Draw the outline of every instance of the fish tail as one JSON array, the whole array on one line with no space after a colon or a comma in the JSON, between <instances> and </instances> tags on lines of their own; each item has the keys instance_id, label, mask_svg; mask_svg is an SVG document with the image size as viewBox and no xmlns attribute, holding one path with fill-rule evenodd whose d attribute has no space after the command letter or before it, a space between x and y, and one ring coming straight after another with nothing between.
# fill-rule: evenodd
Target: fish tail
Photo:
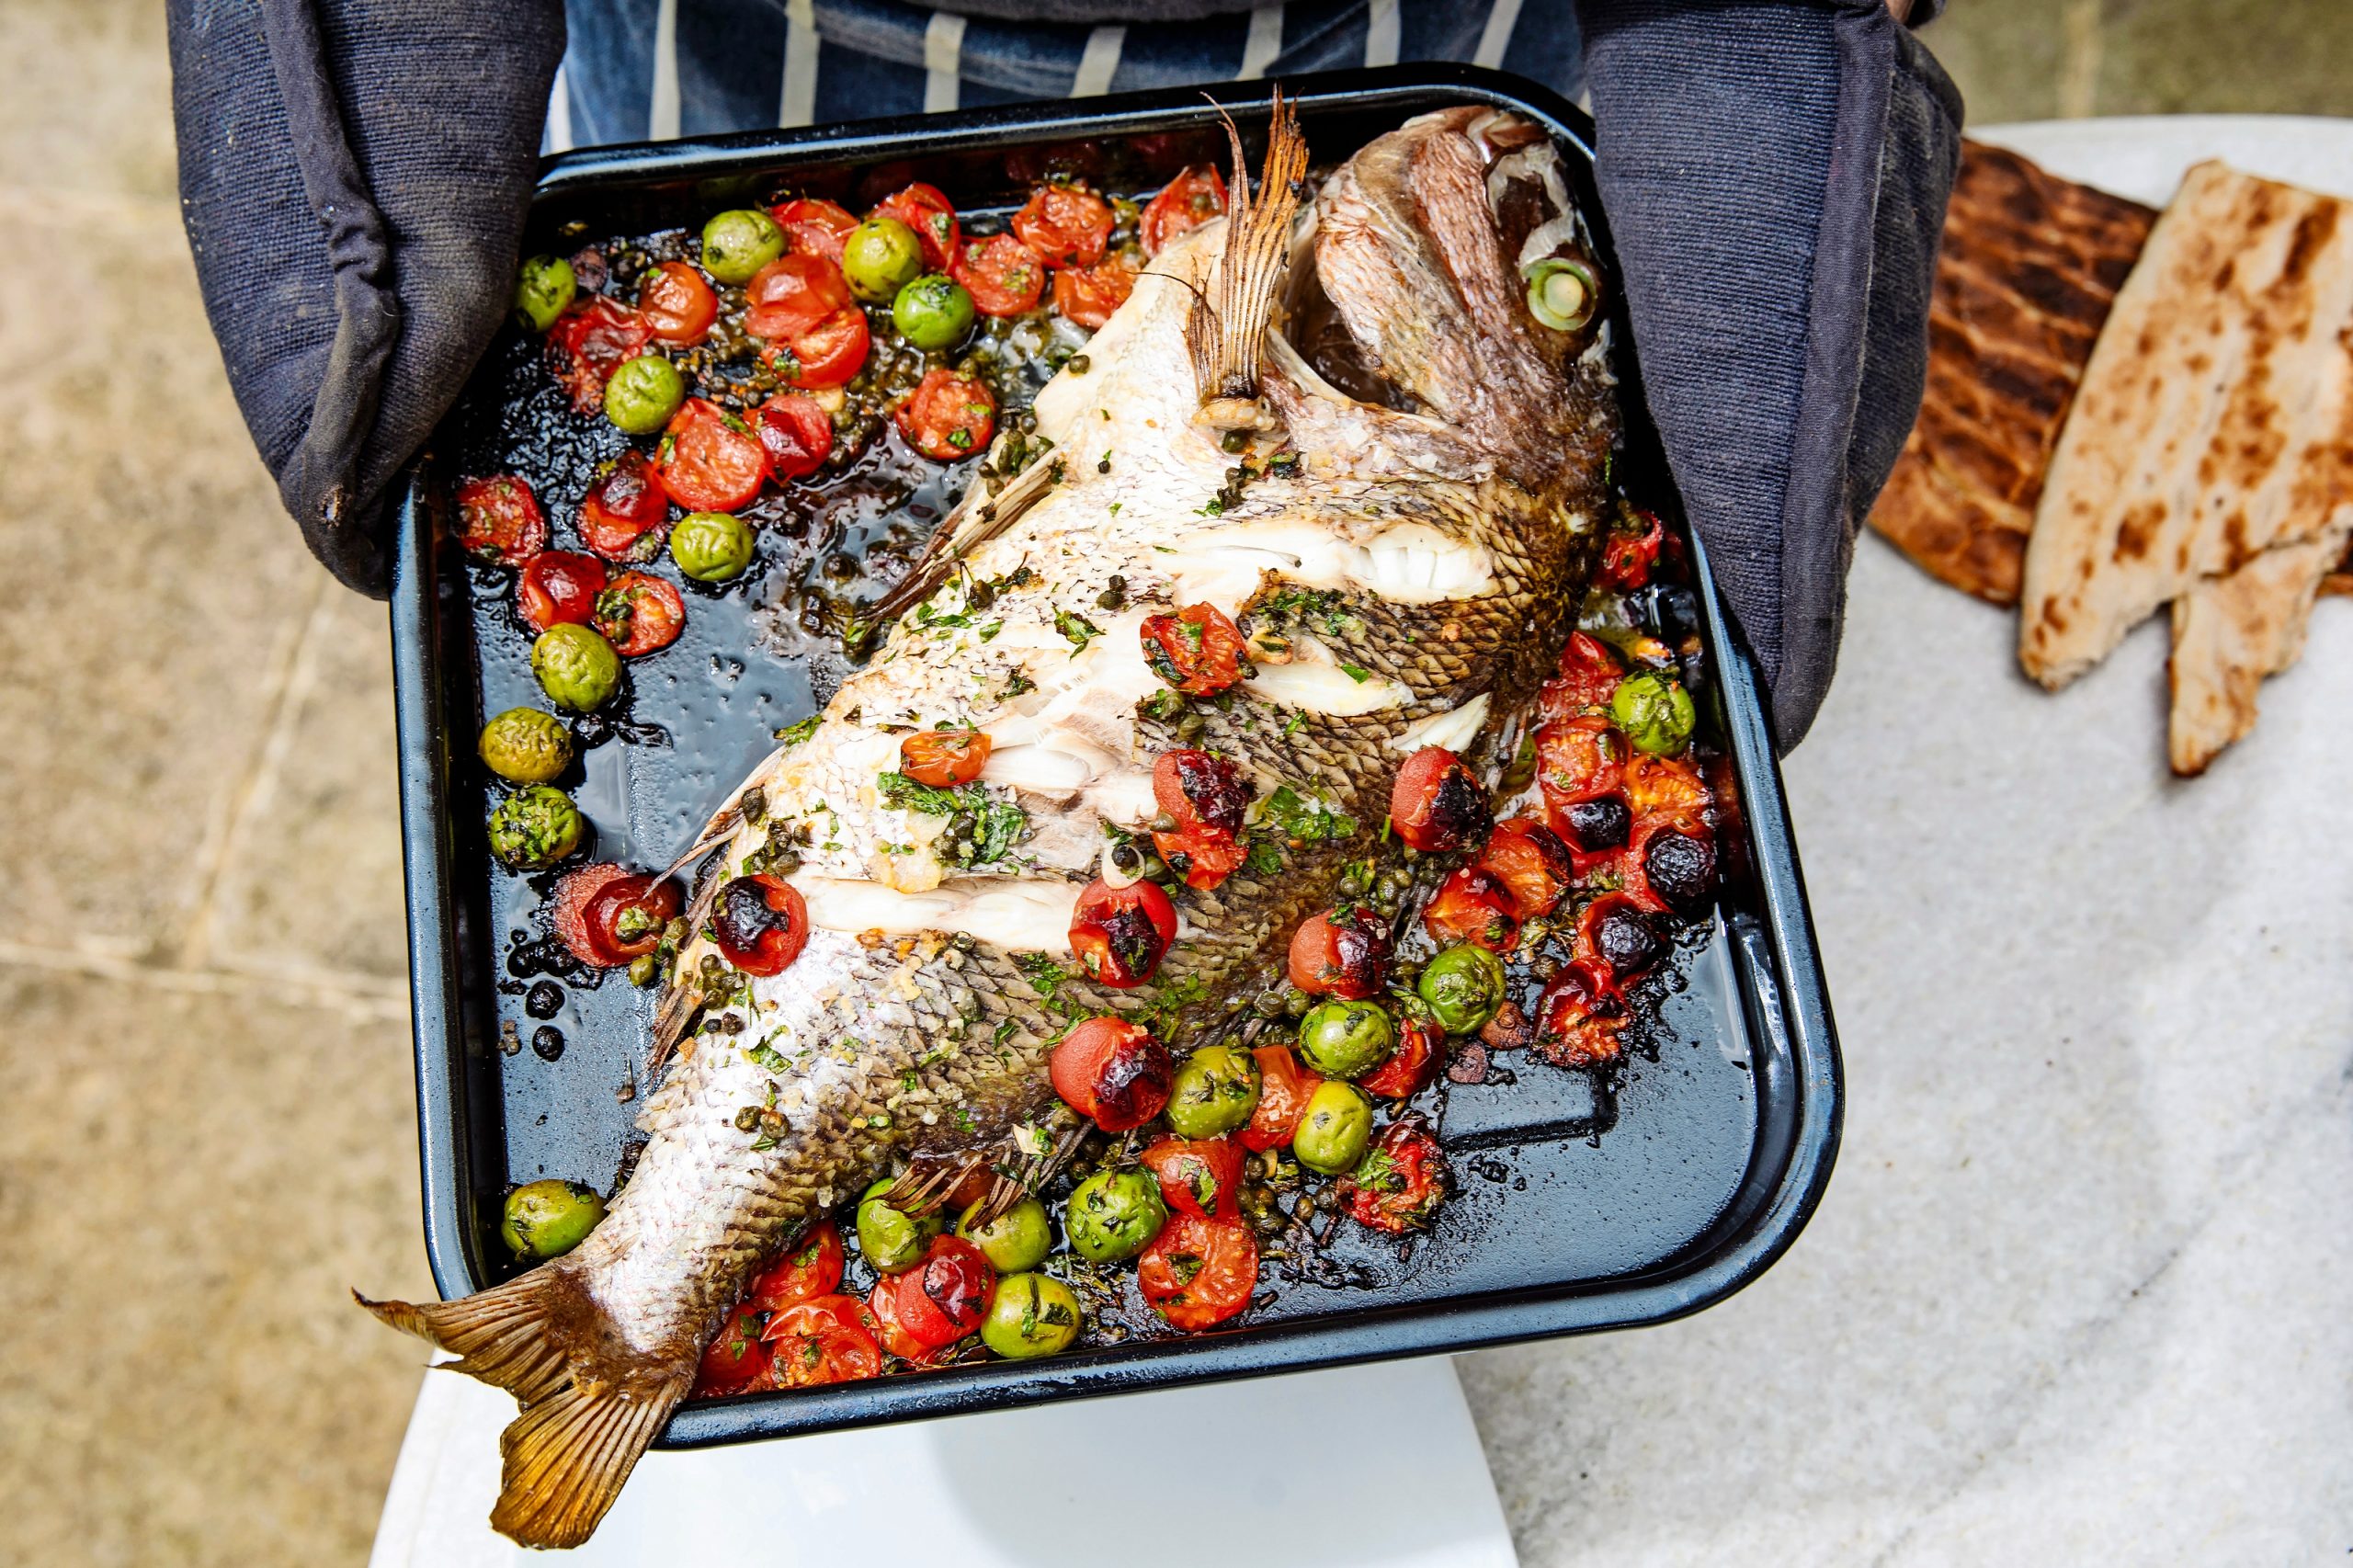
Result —
<instances>
[{"instance_id":1,"label":"fish tail","mask_svg":"<svg viewBox=\"0 0 2353 1568\"><path fill-rule=\"evenodd\" d=\"M1238 128L1226 117L1233 166L1227 234L1213 305L1206 296L1197 296L1187 323L1187 338L1201 404L1196 422L1222 428L1269 427L1270 417L1259 402L1260 359L1277 289L1281 279L1309 154L1292 105L1277 88L1274 97L1265 165L1254 194Z\"/></svg>"},{"instance_id":2,"label":"fish tail","mask_svg":"<svg viewBox=\"0 0 2353 1568\"><path fill-rule=\"evenodd\" d=\"M354 1298L381 1321L461 1358L449 1368L515 1393L523 1409L501 1434L502 1488L490 1519L493 1528L517 1543L536 1548L570 1548L586 1540L615 1499L638 1460L688 1391L692 1367L649 1379L634 1367L608 1379L590 1373L597 1348L565 1325L580 1302L568 1277L544 1267L472 1296L450 1302L419 1304Z\"/></svg>"}]
</instances>

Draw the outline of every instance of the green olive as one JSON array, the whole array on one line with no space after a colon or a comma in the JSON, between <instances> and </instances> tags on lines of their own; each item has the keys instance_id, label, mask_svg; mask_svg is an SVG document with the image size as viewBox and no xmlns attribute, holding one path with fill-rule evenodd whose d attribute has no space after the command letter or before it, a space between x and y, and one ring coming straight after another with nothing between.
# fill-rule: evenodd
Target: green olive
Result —
<instances>
[{"instance_id":1,"label":"green olive","mask_svg":"<svg viewBox=\"0 0 2353 1568\"><path fill-rule=\"evenodd\" d=\"M893 218L875 217L861 222L845 240L842 265L844 273L855 297L871 303L890 301L921 274L923 264L922 244L913 229Z\"/></svg>"},{"instance_id":2,"label":"green olive","mask_svg":"<svg viewBox=\"0 0 2353 1568\"><path fill-rule=\"evenodd\" d=\"M618 686L620 675L620 659L609 642L592 627L575 623L559 623L540 635L533 645L531 665L547 695L560 707L580 711L589 711L609 699Z\"/></svg>"},{"instance_id":3,"label":"green olive","mask_svg":"<svg viewBox=\"0 0 2353 1568\"><path fill-rule=\"evenodd\" d=\"M535 785L509 796L494 810L487 824L490 847L497 859L516 869L542 869L562 861L580 846L586 823L573 801L562 791L545 785Z\"/></svg>"},{"instance_id":4,"label":"green olive","mask_svg":"<svg viewBox=\"0 0 2353 1568\"><path fill-rule=\"evenodd\" d=\"M1688 744L1696 722L1695 704L1680 684L1661 673L1644 671L1621 679L1610 699L1611 715L1636 748L1651 756L1668 756L1680 753Z\"/></svg>"},{"instance_id":5,"label":"green olive","mask_svg":"<svg viewBox=\"0 0 2353 1568\"><path fill-rule=\"evenodd\" d=\"M1312 1094L1293 1136L1292 1152L1299 1164L1326 1175L1336 1175L1354 1168L1370 1145L1373 1108L1368 1097L1351 1084L1328 1079Z\"/></svg>"},{"instance_id":6,"label":"green olive","mask_svg":"<svg viewBox=\"0 0 2353 1568\"><path fill-rule=\"evenodd\" d=\"M1040 1274L1023 1272L1000 1279L992 1307L980 1330L983 1342L993 1352L1009 1359L1033 1358L1061 1353L1074 1342L1084 1321L1076 1295L1063 1282Z\"/></svg>"},{"instance_id":7,"label":"green olive","mask_svg":"<svg viewBox=\"0 0 2353 1568\"><path fill-rule=\"evenodd\" d=\"M1035 1267L1053 1248L1051 1226L1044 1206L1034 1199L1025 1199L1006 1213L982 1226L972 1223L978 1205L967 1210L956 1225L956 1234L974 1242L1000 1275L1015 1275Z\"/></svg>"},{"instance_id":8,"label":"green olive","mask_svg":"<svg viewBox=\"0 0 2353 1568\"><path fill-rule=\"evenodd\" d=\"M560 775L573 756L573 739L564 725L552 715L536 709L517 707L496 715L483 726L477 747L483 761L499 777L515 783L545 784Z\"/></svg>"},{"instance_id":9,"label":"green olive","mask_svg":"<svg viewBox=\"0 0 2353 1568\"><path fill-rule=\"evenodd\" d=\"M895 1184L895 1178L886 1178L870 1185L856 1209L855 1227L860 1251L870 1265L882 1273L900 1273L913 1267L921 1259L932 1236L942 1229L938 1220L911 1216L881 1200Z\"/></svg>"},{"instance_id":10,"label":"green olive","mask_svg":"<svg viewBox=\"0 0 2353 1568\"><path fill-rule=\"evenodd\" d=\"M1563 258L1548 258L1529 264L1523 271L1527 280L1526 301L1531 314L1547 327L1572 333L1591 322L1598 303L1598 289L1592 272L1579 263Z\"/></svg>"},{"instance_id":11,"label":"green olive","mask_svg":"<svg viewBox=\"0 0 2353 1568\"><path fill-rule=\"evenodd\" d=\"M1356 1078L1375 1069L1394 1053L1396 1040L1393 1023L1383 1007L1370 1001L1333 1000L1323 1002L1309 1011L1301 1022L1299 1035L1301 1051L1312 1067L1327 1077Z\"/></svg>"},{"instance_id":12,"label":"green olive","mask_svg":"<svg viewBox=\"0 0 2353 1568\"><path fill-rule=\"evenodd\" d=\"M536 332L546 332L572 301L576 294L576 276L567 259L541 254L525 260L519 268L515 301L516 312Z\"/></svg>"},{"instance_id":13,"label":"green olive","mask_svg":"<svg viewBox=\"0 0 2353 1568\"><path fill-rule=\"evenodd\" d=\"M963 342L976 318L972 298L962 286L945 275L934 273L919 277L896 292L892 316L900 333L919 348L934 351L949 351Z\"/></svg>"},{"instance_id":14,"label":"green olive","mask_svg":"<svg viewBox=\"0 0 2353 1568\"><path fill-rule=\"evenodd\" d=\"M605 388L604 409L608 420L620 430L632 435L653 435L665 427L686 396L683 379L675 365L660 354L644 354L625 361L614 370Z\"/></svg>"},{"instance_id":15,"label":"green olive","mask_svg":"<svg viewBox=\"0 0 2353 1568\"><path fill-rule=\"evenodd\" d=\"M1470 1035L1483 1027L1495 1014L1505 997L1506 975L1502 961L1486 949L1466 943L1445 948L1426 965L1417 982L1416 992L1447 1032Z\"/></svg>"},{"instance_id":16,"label":"green olive","mask_svg":"<svg viewBox=\"0 0 2353 1568\"><path fill-rule=\"evenodd\" d=\"M1261 1095L1261 1072L1251 1052L1227 1045L1211 1045L1196 1051L1176 1068L1165 1115L1172 1129L1181 1137L1191 1139L1210 1138L1238 1129L1248 1122Z\"/></svg>"},{"instance_id":17,"label":"green olive","mask_svg":"<svg viewBox=\"0 0 2353 1568\"><path fill-rule=\"evenodd\" d=\"M1141 1170L1100 1172L1083 1180L1073 1192L1065 1211L1065 1223L1073 1249L1088 1261L1098 1263L1119 1262L1135 1256L1150 1245L1166 1221L1167 1212L1155 1177Z\"/></svg>"},{"instance_id":18,"label":"green olive","mask_svg":"<svg viewBox=\"0 0 2353 1568\"><path fill-rule=\"evenodd\" d=\"M755 545L753 530L737 517L725 512L689 512L674 526L669 540L669 551L683 574L702 582L723 582L742 574L752 560Z\"/></svg>"},{"instance_id":19,"label":"green olive","mask_svg":"<svg viewBox=\"0 0 2353 1568\"><path fill-rule=\"evenodd\" d=\"M574 1249L606 1215L605 1200L596 1190L578 1183L552 1178L526 1183L506 1195L500 1233L517 1256L546 1260Z\"/></svg>"},{"instance_id":20,"label":"green olive","mask_svg":"<svg viewBox=\"0 0 2353 1568\"><path fill-rule=\"evenodd\" d=\"M784 254L786 243L782 231L767 212L756 209L735 209L718 213L707 222L702 234L700 261L706 271L722 283L745 284L762 267Z\"/></svg>"}]
</instances>

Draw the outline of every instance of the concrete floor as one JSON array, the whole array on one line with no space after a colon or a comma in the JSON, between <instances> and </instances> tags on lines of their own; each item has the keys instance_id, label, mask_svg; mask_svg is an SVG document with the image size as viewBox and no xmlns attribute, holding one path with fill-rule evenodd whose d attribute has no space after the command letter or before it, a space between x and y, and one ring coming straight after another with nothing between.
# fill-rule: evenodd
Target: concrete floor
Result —
<instances>
[{"instance_id":1,"label":"concrete floor","mask_svg":"<svg viewBox=\"0 0 2353 1568\"><path fill-rule=\"evenodd\" d=\"M417 1234L385 619L312 567L248 446L204 324L176 213L161 7L137 0L14 0L0 11L0 56L17 63L0 109L0 568L20 589L0 629L0 728L19 739L0 759L0 792L18 802L0 829L0 874L30 916L0 937L0 1057L14 1110L0 1159L0 1317L10 1335L0 1367L0 1560L56 1564L360 1562L415 1385L419 1355L348 1308L344 1287L428 1290ZM1929 34L1983 119L2198 109L2353 113L2353 32L2337 0L1959 0ZM1520 1356L1470 1373L1507 1421L1515 1387L1564 1394L1558 1364ZM1561 1520L1559 1498L1505 1485L1525 1551ZM1831 814L1832 791L1799 789L1801 832ZM1834 699L1818 747L1844 715L1885 716ZM2154 768L2156 748L2105 765Z\"/></svg>"}]
</instances>

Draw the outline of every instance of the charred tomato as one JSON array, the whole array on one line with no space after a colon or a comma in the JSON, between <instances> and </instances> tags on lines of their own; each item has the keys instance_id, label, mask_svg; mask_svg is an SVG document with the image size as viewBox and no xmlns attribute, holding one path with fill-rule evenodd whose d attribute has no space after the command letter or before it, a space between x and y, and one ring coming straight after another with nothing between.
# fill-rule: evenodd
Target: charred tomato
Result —
<instances>
[{"instance_id":1,"label":"charred tomato","mask_svg":"<svg viewBox=\"0 0 2353 1568\"><path fill-rule=\"evenodd\" d=\"M607 581L606 564L592 556L569 551L545 551L533 557L521 570L517 585L517 607L525 620L538 632L560 623L585 624L594 619L597 597Z\"/></svg>"},{"instance_id":2,"label":"charred tomato","mask_svg":"<svg viewBox=\"0 0 2353 1568\"><path fill-rule=\"evenodd\" d=\"M1186 606L1174 615L1157 614L1145 618L1139 630L1147 664L1168 685L1190 696L1210 696L1228 689L1244 678L1242 669L1246 644L1232 619L1215 607L1204 602Z\"/></svg>"},{"instance_id":3,"label":"charred tomato","mask_svg":"<svg viewBox=\"0 0 2353 1568\"><path fill-rule=\"evenodd\" d=\"M1390 806L1391 824L1400 839L1416 851L1434 853L1456 850L1485 835L1493 822L1486 792L1470 768L1449 749L1433 746L1415 751L1402 766L1393 783Z\"/></svg>"},{"instance_id":4,"label":"charred tomato","mask_svg":"<svg viewBox=\"0 0 2353 1568\"><path fill-rule=\"evenodd\" d=\"M972 1242L951 1233L933 1237L921 1262L895 1278L899 1326L928 1350L938 1350L978 1330L995 1295L995 1275L984 1254Z\"/></svg>"},{"instance_id":5,"label":"charred tomato","mask_svg":"<svg viewBox=\"0 0 2353 1568\"><path fill-rule=\"evenodd\" d=\"M1608 647L1587 632L1574 632L1560 659L1556 677L1544 683L1540 692L1540 710L1543 720L1556 722L1607 706L1622 675L1621 662Z\"/></svg>"},{"instance_id":6,"label":"charred tomato","mask_svg":"<svg viewBox=\"0 0 2353 1568\"><path fill-rule=\"evenodd\" d=\"M1445 1199L1449 1176L1445 1157L1436 1140L1415 1120L1404 1119L1385 1128L1361 1163L1344 1181L1350 1216L1366 1226L1393 1234L1427 1226Z\"/></svg>"},{"instance_id":7,"label":"charred tomato","mask_svg":"<svg viewBox=\"0 0 2353 1568\"><path fill-rule=\"evenodd\" d=\"M1171 1091L1174 1068L1165 1048L1140 1025L1111 1014L1081 1021L1068 1032L1049 1056L1050 1078L1056 1092L1070 1107L1094 1120L1106 1132L1121 1132L1150 1120L1165 1108Z\"/></svg>"},{"instance_id":8,"label":"charred tomato","mask_svg":"<svg viewBox=\"0 0 2353 1568\"><path fill-rule=\"evenodd\" d=\"M522 566L546 548L549 531L543 514L528 483L511 474L472 479L460 485L456 495L459 541L471 556L485 564Z\"/></svg>"},{"instance_id":9,"label":"charred tomato","mask_svg":"<svg viewBox=\"0 0 2353 1568\"><path fill-rule=\"evenodd\" d=\"M1290 983L1309 994L1335 996L1346 1000L1362 1000L1379 993L1387 983L1390 934L1386 923L1370 908L1352 906L1310 916L1295 930L1287 953Z\"/></svg>"},{"instance_id":10,"label":"charred tomato","mask_svg":"<svg viewBox=\"0 0 2353 1568\"><path fill-rule=\"evenodd\" d=\"M1506 888L1495 874L1473 865L1451 871L1422 913L1425 929L1438 945L1467 941L1499 954L1509 952L1518 941L1520 923Z\"/></svg>"},{"instance_id":11,"label":"charred tomato","mask_svg":"<svg viewBox=\"0 0 2353 1568\"><path fill-rule=\"evenodd\" d=\"M584 541L597 554L609 560L626 562L649 560L658 548L656 537L666 520L668 498L655 469L642 453L631 449L600 467L581 506L579 524Z\"/></svg>"},{"instance_id":12,"label":"charred tomato","mask_svg":"<svg viewBox=\"0 0 2353 1568\"><path fill-rule=\"evenodd\" d=\"M1575 956L1605 988L1615 991L1626 981L1645 972L1657 962L1662 947L1654 926L1634 899L1623 893L1609 893L1590 902L1580 915L1575 938Z\"/></svg>"},{"instance_id":13,"label":"charred tomato","mask_svg":"<svg viewBox=\"0 0 2353 1568\"><path fill-rule=\"evenodd\" d=\"M1207 890L1219 886L1246 858L1239 839L1245 817L1255 790L1236 763L1205 751L1180 747L1162 754L1155 761L1153 778L1154 800L1170 828L1153 827L1153 840L1161 857L1194 888Z\"/></svg>"},{"instance_id":14,"label":"charred tomato","mask_svg":"<svg viewBox=\"0 0 2353 1568\"><path fill-rule=\"evenodd\" d=\"M1660 517L1647 511L1633 511L1627 520L1628 526L1613 530L1605 547L1597 576L1605 586L1621 591L1637 589L1648 584L1660 554L1664 533Z\"/></svg>"},{"instance_id":15,"label":"charred tomato","mask_svg":"<svg viewBox=\"0 0 2353 1568\"><path fill-rule=\"evenodd\" d=\"M733 879L721 889L713 908L712 930L722 957L744 973L765 977L779 973L799 957L807 941L809 927L805 903L797 889L773 874L760 873Z\"/></svg>"},{"instance_id":16,"label":"charred tomato","mask_svg":"<svg viewBox=\"0 0 2353 1568\"><path fill-rule=\"evenodd\" d=\"M1526 817L1517 817L1497 824L1476 865L1497 880L1510 899L1514 913L1523 920L1552 913L1570 890L1574 871L1567 846L1549 827Z\"/></svg>"},{"instance_id":17,"label":"charred tomato","mask_svg":"<svg viewBox=\"0 0 2353 1568\"><path fill-rule=\"evenodd\" d=\"M1118 888L1098 878L1081 893L1074 909L1069 936L1073 950L1088 978L1118 989L1132 988L1149 982L1176 934L1176 913L1166 893L1152 882L1142 881Z\"/></svg>"},{"instance_id":18,"label":"charred tomato","mask_svg":"<svg viewBox=\"0 0 2353 1568\"><path fill-rule=\"evenodd\" d=\"M665 925L677 915L682 903L676 883L631 873L618 865L601 862L568 874L558 886L551 904L551 924L567 949L584 963L601 968L618 967L655 949Z\"/></svg>"},{"instance_id":19,"label":"charred tomato","mask_svg":"<svg viewBox=\"0 0 2353 1568\"><path fill-rule=\"evenodd\" d=\"M1553 1064L1573 1069L1614 1062L1620 1053L1620 1033L1624 1022L1603 983L1587 963L1571 962L1547 982L1539 1002L1533 1047Z\"/></svg>"},{"instance_id":20,"label":"charred tomato","mask_svg":"<svg viewBox=\"0 0 2353 1568\"><path fill-rule=\"evenodd\" d=\"M1368 1094L1392 1099L1406 1099L1428 1085L1436 1073L1440 1033L1427 1019L1402 1013L1397 1025L1397 1048L1393 1055L1374 1071L1357 1080L1358 1086Z\"/></svg>"},{"instance_id":21,"label":"charred tomato","mask_svg":"<svg viewBox=\"0 0 2353 1568\"><path fill-rule=\"evenodd\" d=\"M546 351L552 371L570 394L576 413L593 415L602 412L606 383L620 364L641 354L654 336L654 325L642 312L599 294L559 318L545 337Z\"/></svg>"},{"instance_id":22,"label":"charred tomato","mask_svg":"<svg viewBox=\"0 0 2353 1568\"><path fill-rule=\"evenodd\" d=\"M1054 309L1066 319L1091 330L1101 329L1131 295L1140 273L1123 256L1111 256L1087 267L1064 269L1054 273L1052 292Z\"/></svg>"},{"instance_id":23,"label":"charred tomato","mask_svg":"<svg viewBox=\"0 0 2353 1568\"><path fill-rule=\"evenodd\" d=\"M1688 916L1703 912L1711 901L1717 882L1718 862L1713 832L1697 812L1663 811L1637 820L1624 855L1624 892L1642 908L1652 913L1672 913Z\"/></svg>"}]
</instances>

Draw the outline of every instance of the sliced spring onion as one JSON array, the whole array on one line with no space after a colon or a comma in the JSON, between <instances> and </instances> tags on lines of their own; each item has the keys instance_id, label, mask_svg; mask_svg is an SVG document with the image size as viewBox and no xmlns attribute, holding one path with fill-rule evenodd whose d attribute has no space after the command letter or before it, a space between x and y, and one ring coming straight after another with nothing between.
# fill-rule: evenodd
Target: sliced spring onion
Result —
<instances>
[{"instance_id":1,"label":"sliced spring onion","mask_svg":"<svg viewBox=\"0 0 2353 1568\"><path fill-rule=\"evenodd\" d=\"M1598 303L1598 286L1591 271L1581 263L1563 258L1546 258L1529 264L1523 270L1528 280L1527 301L1530 312L1544 325L1561 331L1576 331L1592 320Z\"/></svg>"}]
</instances>

